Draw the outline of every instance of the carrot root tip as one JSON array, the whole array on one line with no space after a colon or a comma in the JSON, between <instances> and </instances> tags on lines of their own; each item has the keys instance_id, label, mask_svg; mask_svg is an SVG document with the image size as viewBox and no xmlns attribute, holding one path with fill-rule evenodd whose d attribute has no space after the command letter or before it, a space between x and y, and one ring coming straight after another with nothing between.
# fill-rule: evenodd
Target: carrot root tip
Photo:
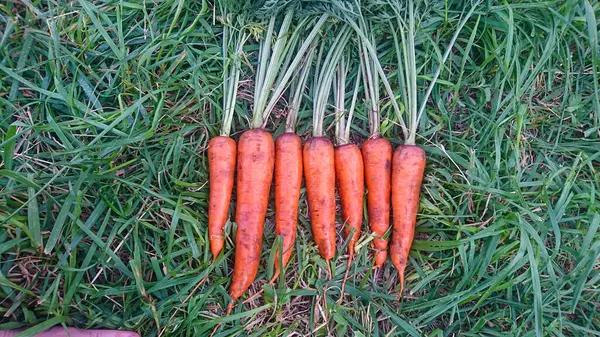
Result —
<instances>
[{"instance_id":1,"label":"carrot root tip","mask_svg":"<svg viewBox=\"0 0 600 337\"><path fill-rule=\"evenodd\" d=\"M345 293L345 285L348 277L351 264L353 260L354 254L352 253L350 253L349 257L345 274L342 283L341 290L340 303L343 298Z\"/></svg>"},{"instance_id":2,"label":"carrot root tip","mask_svg":"<svg viewBox=\"0 0 600 337\"><path fill-rule=\"evenodd\" d=\"M268 285L270 285L274 284L277 279L279 276L279 271L276 271L272 278L268 283Z\"/></svg>"},{"instance_id":3,"label":"carrot root tip","mask_svg":"<svg viewBox=\"0 0 600 337\"><path fill-rule=\"evenodd\" d=\"M230 316L231 313L235 303L235 300L233 300L228 304L226 312L226 316Z\"/></svg>"},{"instance_id":4,"label":"carrot root tip","mask_svg":"<svg viewBox=\"0 0 600 337\"><path fill-rule=\"evenodd\" d=\"M400 270L402 271L399 271L399 280L400 284L399 295L399 299L402 298L403 294L404 284L404 270Z\"/></svg>"}]
</instances>

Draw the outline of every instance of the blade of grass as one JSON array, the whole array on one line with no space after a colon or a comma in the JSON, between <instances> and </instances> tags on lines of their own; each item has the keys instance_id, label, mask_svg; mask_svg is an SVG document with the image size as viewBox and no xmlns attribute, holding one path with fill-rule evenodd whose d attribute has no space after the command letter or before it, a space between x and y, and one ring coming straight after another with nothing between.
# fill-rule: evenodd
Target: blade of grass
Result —
<instances>
[{"instance_id":1,"label":"blade of grass","mask_svg":"<svg viewBox=\"0 0 600 337\"><path fill-rule=\"evenodd\" d=\"M36 189L33 187L29 187L28 190L29 199L29 203L27 211L28 223L29 230L31 234L31 238L34 243L34 247L37 248L43 246L41 234L40 219L39 205L36 196ZM33 181L33 174L29 174L27 180Z\"/></svg>"}]
</instances>

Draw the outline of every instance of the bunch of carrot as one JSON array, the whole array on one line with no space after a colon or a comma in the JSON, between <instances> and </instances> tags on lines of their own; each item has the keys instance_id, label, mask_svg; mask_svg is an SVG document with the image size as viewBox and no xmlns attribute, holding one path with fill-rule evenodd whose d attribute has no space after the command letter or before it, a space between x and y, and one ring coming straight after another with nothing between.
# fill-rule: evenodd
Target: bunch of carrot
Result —
<instances>
[{"instance_id":1,"label":"bunch of carrot","mask_svg":"<svg viewBox=\"0 0 600 337\"><path fill-rule=\"evenodd\" d=\"M228 308L229 313L235 302L250 286L257 274L270 189L274 173L279 196L276 205L278 212L276 232L284 237L284 265L289 260L296 230L297 211L302 171L298 136L292 133L281 136L275 144L272 136L265 128L270 114L309 47L327 18L324 14L314 25L303 44L296 51L296 57L288 57L298 42L297 34L289 32L293 16L293 10L287 10L273 43L277 17L272 15L264 38L261 42L256 76L252 123L250 129L242 133L237 145L229 136L240 73L240 56L243 45L248 36L242 29L237 29L236 53L231 64L225 64L224 81L224 115L221 136L211 139L208 150L210 183L209 200L209 238L211 251L215 260L224 247L224 230L234 183L234 168L237 162L236 238L235 263L229 292L232 299ZM230 28L225 24L223 32L223 61L228 62L228 47L234 39L229 37ZM310 20L303 20L296 29L306 26ZM284 74L280 69L288 69Z\"/></svg>"},{"instance_id":2,"label":"bunch of carrot","mask_svg":"<svg viewBox=\"0 0 600 337\"><path fill-rule=\"evenodd\" d=\"M276 16L270 17L259 51L255 77L255 90L251 128L242 133L237 145L229 136L240 72L239 56L227 65L224 77L224 120L221 135L212 139L208 148L210 183L209 212L209 231L211 252L216 260L224 245L224 230L234 183L234 170L237 162L237 182L235 262L230 289L231 300L228 312L253 282L257 274L271 183L275 181L275 233L282 238L281 250L276 250L273 282L290 261L296 236L300 192L304 175L313 237L331 275L330 263L336 252L335 187L337 181L342 209L342 217L349 255L344 285L354 256L363 220L363 207L365 191L369 227L373 237L374 267L381 267L386 261L391 210L393 217L389 253L391 261L398 271L402 293L405 269L414 235L426 159L425 151L415 143L417 127L432 88L439 75L439 67L425 94L419 110L417 104L417 72L415 50L415 15L413 1L408 1L407 9L391 4L396 19L390 26L398 62L398 79L405 108L404 114L397 103L394 92L378 59L377 47L371 23L361 15L355 20L350 20L316 42L319 33L329 18L324 13L313 25L301 44L297 33L314 21L305 18L292 30L293 10L286 11L277 31ZM405 141L392 152L392 144L381 135L380 83L384 87L399 121ZM312 84L313 112L312 137L303 145L295 130L304 89L308 83L315 55L316 59ZM363 85L365 107L368 111L370 136L362 145L362 150L350 141L350 130L361 81ZM290 89L289 110L285 132L274 142L271 134L265 129L271 112L287 89ZM239 28L232 39L230 31L226 26L223 32L223 57L228 60L228 47L233 45L238 55L249 35ZM336 146L326 137L323 126L332 88L334 97ZM355 78L349 111L345 109L347 75L352 68ZM358 41L356 51L360 61L357 67L350 67L349 47L352 36ZM455 40L455 35L438 67L444 63ZM462 22L459 30L470 15L472 10Z\"/></svg>"}]
</instances>

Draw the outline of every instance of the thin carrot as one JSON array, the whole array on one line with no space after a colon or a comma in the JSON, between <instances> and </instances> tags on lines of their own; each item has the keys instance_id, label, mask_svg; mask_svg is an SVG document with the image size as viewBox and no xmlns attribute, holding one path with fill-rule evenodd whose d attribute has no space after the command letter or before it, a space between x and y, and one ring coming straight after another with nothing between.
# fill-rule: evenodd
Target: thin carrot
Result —
<instances>
[{"instance_id":1,"label":"thin carrot","mask_svg":"<svg viewBox=\"0 0 600 337\"><path fill-rule=\"evenodd\" d=\"M274 282L281 272L279 261L281 256L281 266L285 268L291 257L296 236L298 215L298 209L303 170L302 149L302 142L300 138L295 132L295 128L304 91L314 55L314 48L310 48L307 53L306 58L299 75L291 81L290 88L289 110L286 119L286 132L278 137L275 144L275 212L276 222L275 231L277 236L282 236L283 242L282 247L283 255L278 250L275 255L274 274L270 282Z\"/></svg>"},{"instance_id":2,"label":"thin carrot","mask_svg":"<svg viewBox=\"0 0 600 337\"><path fill-rule=\"evenodd\" d=\"M211 139L208 150L209 176L209 182L208 227L210 247L214 260L219 255L224 245L224 227L228 217L229 205L233 188L236 159L236 144L234 140L226 136L219 136Z\"/></svg>"},{"instance_id":3,"label":"thin carrot","mask_svg":"<svg viewBox=\"0 0 600 337\"><path fill-rule=\"evenodd\" d=\"M329 261L335 256L335 173L334 150L331 141L324 136L323 123L333 80L336 68L350 37L350 28L344 25L331 39L331 44L323 41L319 49L313 85L313 137L306 142L303 152L304 168L308 201L313 235L321 256L327 261L329 278L333 277ZM327 49L326 57L322 57Z\"/></svg>"},{"instance_id":4,"label":"thin carrot","mask_svg":"<svg viewBox=\"0 0 600 337\"><path fill-rule=\"evenodd\" d=\"M368 110L370 137L362 144L362 151L365 168L365 176L367 191L367 208L370 231L375 237L372 242L375 252L375 268L380 268L386 260L388 243L384 236L389 229L390 221L391 176L392 148L390 142L381 137L380 86L380 77L377 70L380 66L378 59L368 52L369 43L376 49L376 41L373 31L373 23L361 17L358 22L360 30L367 34L369 38L361 39L359 44L361 67L364 81L365 106Z\"/></svg>"},{"instance_id":5,"label":"thin carrot","mask_svg":"<svg viewBox=\"0 0 600 337\"><path fill-rule=\"evenodd\" d=\"M214 261L223 249L225 240L224 233L224 227L228 218L228 211L233 188L236 159L236 142L229 137L235 110L235 100L240 74L240 64L238 59L234 57L231 63L228 63L230 44L235 47L234 54L240 53L248 35L242 32L231 32L226 24L223 28L223 43L222 48L224 75L223 80L223 117L220 135L210 140L208 150L209 174L209 195L208 228L210 247Z\"/></svg>"},{"instance_id":6,"label":"thin carrot","mask_svg":"<svg viewBox=\"0 0 600 337\"><path fill-rule=\"evenodd\" d=\"M421 147L414 145L402 145L395 150L392 163L392 195L393 225L392 238L390 248L390 257L392 262L399 272L400 284L400 294L402 294L404 279L404 274L410 250L414 236L415 228L420 196L420 191L424 174L426 159L425 151Z\"/></svg>"},{"instance_id":7,"label":"thin carrot","mask_svg":"<svg viewBox=\"0 0 600 337\"><path fill-rule=\"evenodd\" d=\"M381 267L384 263L387 256L388 241L383 238L389 228L390 222L391 175L392 163L392 147L389 141L384 138L371 138L365 141L362 146L362 151L365 170L365 177L367 192L367 211L370 229L375 236L372 242L375 249L375 267Z\"/></svg>"},{"instance_id":8,"label":"thin carrot","mask_svg":"<svg viewBox=\"0 0 600 337\"><path fill-rule=\"evenodd\" d=\"M343 298L345 285L348 275L349 270L355 254L355 246L360 234L363 216L364 178L364 173L363 162L361 152L356 144L346 144L335 148L335 160L336 178L338 182L338 189L341 201L345 235L348 240L348 247L349 257L346 272L342 283L341 292Z\"/></svg>"},{"instance_id":9,"label":"thin carrot","mask_svg":"<svg viewBox=\"0 0 600 337\"><path fill-rule=\"evenodd\" d=\"M335 160L336 176L342 206L343 220L346 225L344 229L346 236L349 240L348 248L351 256L355 254L355 245L359 237L363 216L364 178L364 170L361 152L356 144L346 144L335 148Z\"/></svg>"},{"instance_id":10,"label":"thin carrot","mask_svg":"<svg viewBox=\"0 0 600 337\"><path fill-rule=\"evenodd\" d=\"M293 251L293 247L296 236L298 213L298 208L302 178L303 169L302 154L302 142L299 136L294 133L287 132L278 137L275 143L275 232L277 236L281 235L283 238L282 253L282 266L285 267L289 261ZM280 252L277 250L275 258L275 269L273 280L276 279L280 272L279 267L279 260Z\"/></svg>"},{"instance_id":11,"label":"thin carrot","mask_svg":"<svg viewBox=\"0 0 600 337\"><path fill-rule=\"evenodd\" d=\"M321 256L328 262L334 257L336 248L335 237L336 233L335 228L335 176L334 151L332 143L326 137L313 137L306 142L303 151L303 157L306 186L313 235Z\"/></svg>"},{"instance_id":12,"label":"thin carrot","mask_svg":"<svg viewBox=\"0 0 600 337\"><path fill-rule=\"evenodd\" d=\"M340 195L345 235L348 241L348 248L349 256L346 271L342 283L340 300L342 300L348 275L355 253L355 246L360 234L363 216L364 182L364 171L362 155L358 145L350 143L350 127L352 123L353 114L359 90L361 69L358 69L350 108L347 113L345 108L346 88L346 78L348 71L346 58L342 58L339 63L336 79L334 83L334 99L336 110L336 121L335 125L337 146L335 150L335 166L338 189Z\"/></svg>"},{"instance_id":13,"label":"thin carrot","mask_svg":"<svg viewBox=\"0 0 600 337\"><path fill-rule=\"evenodd\" d=\"M274 143L271 134L264 130L258 129L250 129L243 133L238 143L237 188L236 220L237 226L236 237L235 262L233 274L229 292L233 300L229 303L231 308L235 302L249 287L254 280L258 271L266 211L268 206L269 192L273 176L274 160Z\"/></svg>"},{"instance_id":14,"label":"thin carrot","mask_svg":"<svg viewBox=\"0 0 600 337\"><path fill-rule=\"evenodd\" d=\"M242 54L243 46L249 35L242 29L232 29L226 23L223 27L222 38L223 70L223 111L224 115L222 126L221 136L228 138L233 121L233 116L235 109L238 88L241 71L241 64L239 55ZM213 174L218 175L220 171L218 168L223 167L227 164L235 166L237 153L240 149L235 147L235 142L231 145L222 153L219 146L211 147L212 142L215 141L215 145L229 143L223 140L213 140L209 146L209 166L211 166L209 206L209 225L210 247L214 260L223 248L224 239L223 234L223 229L224 223L218 218L211 221L211 215L215 215L215 211L211 211L213 203L213 192L225 187L220 185L220 181L213 180ZM233 184L233 169L227 165L227 171L230 175L231 179L227 186L229 190L227 201L221 201L216 207L226 207L222 204L227 204L227 210ZM229 49L231 45L235 47L232 57L229 59ZM227 309L227 316L231 311L234 303L232 300ZM221 8L223 17L227 17L227 8ZM212 335L222 324L217 324L214 328ZM215 168L213 172L211 164L214 164ZM221 163L223 159L228 160ZM236 163L239 165L239 158Z\"/></svg>"}]
</instances>

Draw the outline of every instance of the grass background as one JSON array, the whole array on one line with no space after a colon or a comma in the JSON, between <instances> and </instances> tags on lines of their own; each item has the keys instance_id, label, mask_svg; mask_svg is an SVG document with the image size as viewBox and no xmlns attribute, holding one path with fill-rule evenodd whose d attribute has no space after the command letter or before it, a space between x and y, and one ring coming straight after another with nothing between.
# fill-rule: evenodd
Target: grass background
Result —
<instances>
[{"instance_id":1,"label":"grass background","mask_svg":"<svg viewBox=\"0 0 600 337\"><path fill-rule=\"evenodd\" d=\"M221 88L220 25L212 4L205 1L60 1L20 0L0 3L0 126L2 134L0 176L0 329L31 327L30 334L56 324L136 330L144 336L208 335L219 322L223 323L214 336L245 334L254 336L315 335L382 336L404 335L453 336L600 336L600 172L600 103L598 87L598 22L600 4L592 0L536 1L486 1L465 26L433 93L417 142L426 148L428 159L416 237L411 255L404 299L397 301L398 279L390 262L379 273L372 273L366 225L342 302L339 293L347 256L338 248L333 280L329 281L309 231L306 197L302 192L296 249L284 282L265 289L264 294L237 305L231 318L223 319L232 264L234 224L228 224L225 255L212 264L206 234L207 173L206 144L219 131ZM462 1L447 0L422 22L421 34L442 45L450 39ZM269 211L259 275L246 298L261 290L271 275L266 267L275 240L272 206ZM234 138L246 127L252 92L252 73L248 67L241 83ZM422 65L420 87L433 72L431 41L417 40L417 63ZM369 132L364 111L353 122L353 139L360 143ZM307 138L310 130L310 97L306 97L298 132ZM268 127L277 134L283 131L284 117L279 110ZM389 139L400 145L393 119L385 119ZM393 76L393 55L386 55L384 42L380 56ZM250 42L246 52L252 56L257 44Z\"/></svg>"}]
</instances>

